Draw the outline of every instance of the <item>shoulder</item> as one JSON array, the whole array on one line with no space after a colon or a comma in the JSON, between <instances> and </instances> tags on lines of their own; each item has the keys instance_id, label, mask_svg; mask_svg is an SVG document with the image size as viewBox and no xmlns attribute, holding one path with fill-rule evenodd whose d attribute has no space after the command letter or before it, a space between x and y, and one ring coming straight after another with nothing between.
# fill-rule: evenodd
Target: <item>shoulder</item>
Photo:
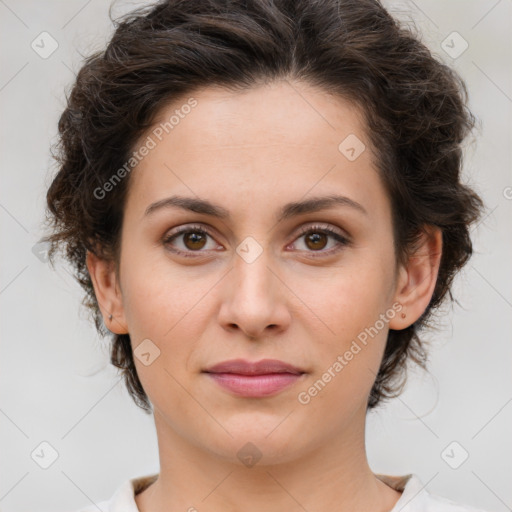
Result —
<instances>
[{"instance_id":1,"label":"shoulder","mask_svg":"<svg viewBox=\"0 0 512 512\"><path fill-rule=\"evenodd\" d=\"M108 512L109 510L109 501L107 500L105 501L100 501L102 502L92 504L88 506L73 510L72 512L98 512L99 509L103 512Z\"/></svg>"},{"instance_id":2,"label":"shoulder","mask_svg":"<svg viewBox=\"0 0 512 512\"><path fill-rule=\"evenodd\" d=\"M98 503L92 503L82 508L78 509L72 512L98 512L99 509L102 512L139 512L135 500L135 495L143 490L154 482L158 477L158 473L129 479L124 482L118 487L113 495L109 500L105 500Z\"/></svg>"},{"instance_id":3,"label":"shoulder","mask_svg":"<svg viewBox=\"0 0 512 512\"><path fill-rule=\"evenodd\" d=\"M390 512L486 512L486 511L463 504L457 503L445 498L429 492L417 476L413 474L401 476L375 475L395 490L403 492L398 501Z\"/></svg>"},{"instance_id":4,"label":"shoulder","mask_svg":"<svg viewBox=\"0 0 512 512\"><path fill-rule=\"evenodd\" d=\"M441 512L486 512L486 511L466 505L454 502L446 498L432 494L428 494L425 503L427 506L424 511Z\"/></svg>"}]
</instances>

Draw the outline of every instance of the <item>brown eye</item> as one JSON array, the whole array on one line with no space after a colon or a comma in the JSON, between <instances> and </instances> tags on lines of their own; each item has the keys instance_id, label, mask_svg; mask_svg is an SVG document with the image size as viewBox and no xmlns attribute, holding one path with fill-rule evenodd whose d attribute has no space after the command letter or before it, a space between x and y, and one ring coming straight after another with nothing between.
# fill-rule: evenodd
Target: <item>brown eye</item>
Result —
<instances>
[{"instance_id":1,"label":"brown eye","mask_svg":"<svg viewBox=\"0 0 512 512\"><path fill-rule=\"evenodd\" d=\"M305 241L307 247L313 250L319 250L324 249L328 242L328 238L327 234L314 232L306 236Z\"/></svg>"},{"instance_id":2,"label":"brown eye","mask_svg":"<svg viewBox=\"0 0 512 512\"><path fill-rule=\"evenodd\" d=\"M183 242L186 247L191 250L195 250L202 249L206 243L206 238L204 234L195 231L186 232L183 236Z\"/></svg>"},{"instance_id":3,"label":"brown eye","mask_svg":"<svg viewBox=\"0 0 512 512\"><path fill-rule=\"evenodd\" d=\"M215 250L219 247L214 242L213 237L201 227L189 226L164 237L162 241L165 247L172 252L185 256L195 257L207 252L209 250Z\"/></svg>"},{"instance_id":4,"label":"brown eye","mask_svg":"<svg viewBox=\"0 0 512 512\"><path fill-rule=\"evenodd\" d=\"M350 246L351 240L328 226L308 226L301 229L297 239L298 243L296 248L307 253L309 257L318 257L327 256L335 254L344 248Z\"/></svg>"}]
</instances>

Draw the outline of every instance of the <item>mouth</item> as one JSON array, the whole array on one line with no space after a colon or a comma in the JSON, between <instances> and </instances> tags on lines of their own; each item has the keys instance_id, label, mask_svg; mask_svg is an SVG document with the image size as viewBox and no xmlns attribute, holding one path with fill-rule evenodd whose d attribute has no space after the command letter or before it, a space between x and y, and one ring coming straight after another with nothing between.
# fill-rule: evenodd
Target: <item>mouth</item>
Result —
<instances>
[{"instance_id":1,"label":"mouth","mask_svg":"<svg viewBox=\"0 0 512 512\"><path fill-rule=\"evenodd\" d=\"M265 359L258 362L252 362L240 359L236 359L217 364L203 371L222 388L237 396L258 398L275 395L281 391L299 381L306 372L297 367L279 360Z\"/></svg>"}]
</instances>

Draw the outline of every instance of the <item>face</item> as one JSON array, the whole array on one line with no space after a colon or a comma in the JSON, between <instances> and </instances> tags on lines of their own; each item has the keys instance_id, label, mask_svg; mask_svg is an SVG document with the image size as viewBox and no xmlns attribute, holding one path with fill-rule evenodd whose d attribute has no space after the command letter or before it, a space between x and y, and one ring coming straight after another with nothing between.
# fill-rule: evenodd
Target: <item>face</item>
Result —
<instances>
[{"instance_id":1,"label":"face","mask_svg":"<svg viewBox=\"0 0 512 512\"><path fill-rule=\"evenodd\" d=\"M188 97L161 110L153 128L138 143L151 148L131 173L123 223L119 277L115 293L101 295L114 317L113 332L130 332L138 376L153 405L158 428L199 448L236 462L239 450L249 442L257 447L265 463L285 462L324 446L361 439L368 397L380 364L389 328L401 329L415 320L415 305L411 302L407 321L401 320L399 301L405 302L411 275L405 268L396 268L390 202L375 167L361 115L355 105L305 85L281 82L236 93L213 87L199 90L185 108ZM299 373L247 377L206 373L215 364L235 359L251 361L275 359L294 366ZM427 304L431 285L417 309L417 317ZM172 128L162 129L177 109Z\"/></svg>"}]
</instances>

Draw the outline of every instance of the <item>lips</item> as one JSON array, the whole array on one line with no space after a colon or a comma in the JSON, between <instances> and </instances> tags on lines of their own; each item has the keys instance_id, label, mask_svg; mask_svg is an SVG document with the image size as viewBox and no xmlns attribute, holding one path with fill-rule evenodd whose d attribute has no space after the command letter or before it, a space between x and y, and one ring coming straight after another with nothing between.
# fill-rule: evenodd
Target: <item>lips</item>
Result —
<instances>
[{"instance_id":1,"label":"lips","mask_svg":"<svg viewBox=\"0 0 512 512\"><path fill-rule=\"evenodd\" d=\"M281 373L288 373L298 375L306 372L292 365L276 359L264 359L257 362L252 362L241 359L235 359L219 363L205 370L208 373L226 373L250 376L259 375L263 375Z\"/></svg>"},{"instance_id":2,"label":"lips","mask_svg":"<svg viewBox=\"0 0 512 512\"><path fill-rule=\"evenodd\" d=\"M266 359L256 362L239 359L218 363L204 372L221 388L233 395L246 398L265 398L278 393L302 379L305 372L299 368L285 362L273 359Z\"/></svg>"}]
</instances>

